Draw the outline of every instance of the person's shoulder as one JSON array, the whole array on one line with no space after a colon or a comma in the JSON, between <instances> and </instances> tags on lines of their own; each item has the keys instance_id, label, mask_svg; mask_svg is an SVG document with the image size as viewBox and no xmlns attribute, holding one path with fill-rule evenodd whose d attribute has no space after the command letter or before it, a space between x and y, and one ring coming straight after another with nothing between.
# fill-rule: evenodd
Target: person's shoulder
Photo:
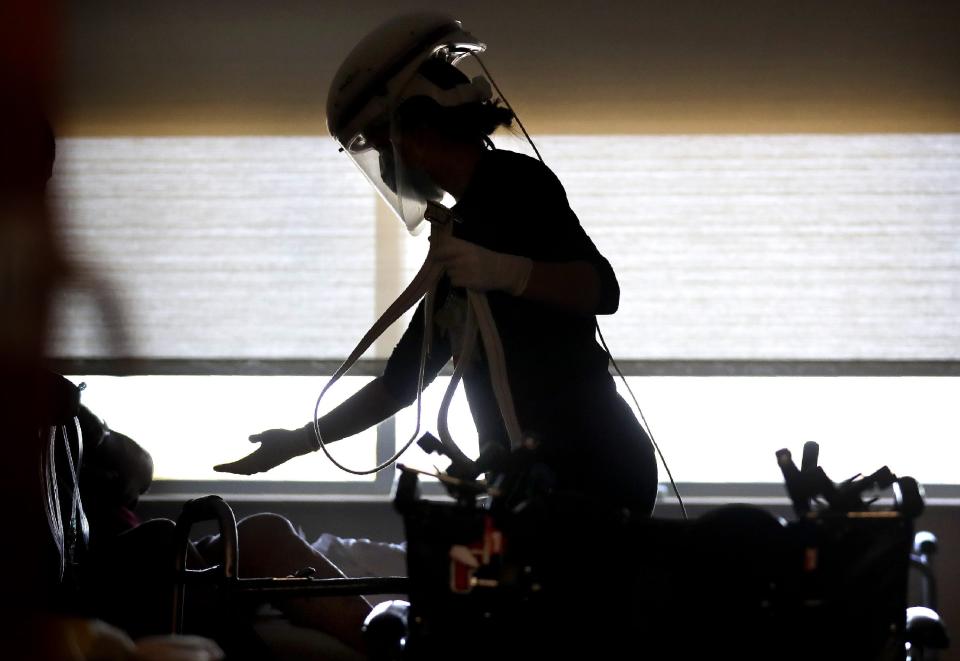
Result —
<instances>
[{"instance_id":1,"label":"person's shoulder","mask_svg":"<svg viewBox=\"0 0 960 661\"><path fill-rule=\"evenodd\" d=\"M505 149L497 148L489 151L488 156L493 164L500 168L533 174L544 175L548 175L555 178L552 171L540 160L526 154Z\"/></svg>"},{"instance_id":2,"label":"person's shoulder","mask_svg":"<svg viewBox=\"0 0 960 661\"><path fill-rule=\"evenodd\" d=\"M550 168L540 160L522 153L497 148L488 153L489 162L498 177L506 181L517 185L535 189L544 188L550 189L555 188L562 191L562 184Z\"/></svg>"}]
</instances>

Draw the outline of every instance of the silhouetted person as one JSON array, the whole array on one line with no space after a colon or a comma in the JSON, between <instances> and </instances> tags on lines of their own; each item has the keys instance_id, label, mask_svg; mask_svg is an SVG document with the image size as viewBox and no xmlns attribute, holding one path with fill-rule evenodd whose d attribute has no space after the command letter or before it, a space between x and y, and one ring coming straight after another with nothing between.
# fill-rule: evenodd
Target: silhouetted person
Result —
<instances>
[{"instance_id":1,"label":"silhouetted person","mask_svg":"<svg viewBox=\"0 0 960 661\"><path fill-rule=\"evenodd\" d=\"M8 534L2 550L5 581L0 630L7 658L22 658L37 652L32 647L33 641L43 641L43 635L31 636L30 627L41 627L49 607L51 575L45 552L52 537L41 502L39 425L49 420L56 403L40 368L45 347L50 297L62 272L62 261L53 238L52 224L44 193L52 166L52 132L39 100L39 88L7 70L6 52L0 53L0 425L3 460L0 464L0 500L6 507L4 526ZM6 51L10 43L4 43L0 51Z\"/></svg>"},{"instance_id":2,"label":"silhouetted person","mask_svg":"<svg viewBox=\"0 0 960 661\"><path fill-rule=\"evenodd\" d=\"M459 104L449 98L483 94L460 70L436 57L421 64L415 84L431 93L409 93L382 123L364 127L363 147L377 151L382 182L401 197L405 186L425 200L438 200L446 192L456 200L452 234L433 239L432 256L447 269L434 299L432 342L425 366L428 384L451 358L459 355L467 304L465 288L486 293L504 349L509 382L523 434L538 441L540 459L554 471L556 490L589 494L645 517L653 510L657 485L657 469L651 443L626 403L620 398L608 370L608 356L595 340L595 315L616 312L620 291L612 268L582 228L559 181L544 164L526 156L494 148L488 135L513 121L513 112L484 97ZM339 440L383 421L414 400L424 327L423 301L388 361L384 373L318 421L324 443ZM479 351L464 373L465 388L482 450L494 444L509 450L509 439L495 399L485 355ZM269 430L249 437L261 446L242 460L217 466L216 470L252 475L316 449L312 422L297 430Z\"/></svg>"}]
</instances>

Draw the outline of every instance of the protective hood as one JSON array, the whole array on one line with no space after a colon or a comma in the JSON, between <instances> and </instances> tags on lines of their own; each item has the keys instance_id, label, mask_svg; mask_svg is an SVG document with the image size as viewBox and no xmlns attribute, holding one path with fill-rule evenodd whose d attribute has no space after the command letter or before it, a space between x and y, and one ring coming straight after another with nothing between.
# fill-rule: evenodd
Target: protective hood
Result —
<instances>
[{"instance_id":1,"label":"protective hood","mask_svg":"<svg viewBox=\"0 0 960 661\"><path fill-rule=\"evenodd\" d=\"M469 78L455 67L464 57L484 51L485 46L464 30L459 22L443 14L421 13L397 17L368 34L349 54L335 75L327 98L327 125L331 134L412 233L421 225L427 202L442 200L444 193L425 171L418 168L401 120L400 108L411 108L410 101L423 98L445 107L487 101L492 97L490 82L483 76Z\"/></svg>"}]
</instances>

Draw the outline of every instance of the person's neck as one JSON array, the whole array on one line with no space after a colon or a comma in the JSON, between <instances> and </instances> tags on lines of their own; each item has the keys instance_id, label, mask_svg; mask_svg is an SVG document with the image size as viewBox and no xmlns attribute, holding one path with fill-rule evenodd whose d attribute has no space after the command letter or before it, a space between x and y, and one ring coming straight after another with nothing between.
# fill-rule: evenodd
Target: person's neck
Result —
<instances>
[{"instance_id":1,"label":"person's neck","mask_svg":"<svg viewBox=\"0 0 960 661\"><path fill-rule=\"evenodd\" d=\"M477 166L486 149L482 144L463 144L457 143L437 152L432 175L441 188L458 200L465 192L475 172Z\"/></svg>"}]
</instances>

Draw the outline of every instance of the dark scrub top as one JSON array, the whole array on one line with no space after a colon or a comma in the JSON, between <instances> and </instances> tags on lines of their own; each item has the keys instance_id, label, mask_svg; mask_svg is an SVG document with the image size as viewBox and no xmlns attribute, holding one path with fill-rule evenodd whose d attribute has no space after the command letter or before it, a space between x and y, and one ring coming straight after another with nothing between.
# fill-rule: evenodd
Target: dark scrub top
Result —
<instances>
[{"instance_id":1,"label":"dark scrub top","mask_svg":"<svg viewBox=\"0 0 960 661\"><path fill-rule=\"evenodd\" d=\"M629 408L616 392L605 352L595 340L595 316L577 314L501 292L488 292L488 301L503 345L509 381L522 434L539 440L546 463L555 470L561 487L611 499L644 515L652 511L658 475L651 445ZM601 279L601 315L616 312L620 290L613 270L588 237L568 203L564 189L553 173L539 161L510 151L491 150L483 155L466 190L452 210L461 222L454 224L453 236L498 252L518 255L545 262L588 261L594 265ZM433 340L426 366L426 382L431 381L457 350L466 304L465 292L442 279L435 299ZM464 373L464 387L479 436L481 450L489 443L510 446L493 392L483 351L478 350ZM414 401L424 322L423 301L387 363L383 377L387 390L400 402Z\"/></svg>"}]
</instances>

